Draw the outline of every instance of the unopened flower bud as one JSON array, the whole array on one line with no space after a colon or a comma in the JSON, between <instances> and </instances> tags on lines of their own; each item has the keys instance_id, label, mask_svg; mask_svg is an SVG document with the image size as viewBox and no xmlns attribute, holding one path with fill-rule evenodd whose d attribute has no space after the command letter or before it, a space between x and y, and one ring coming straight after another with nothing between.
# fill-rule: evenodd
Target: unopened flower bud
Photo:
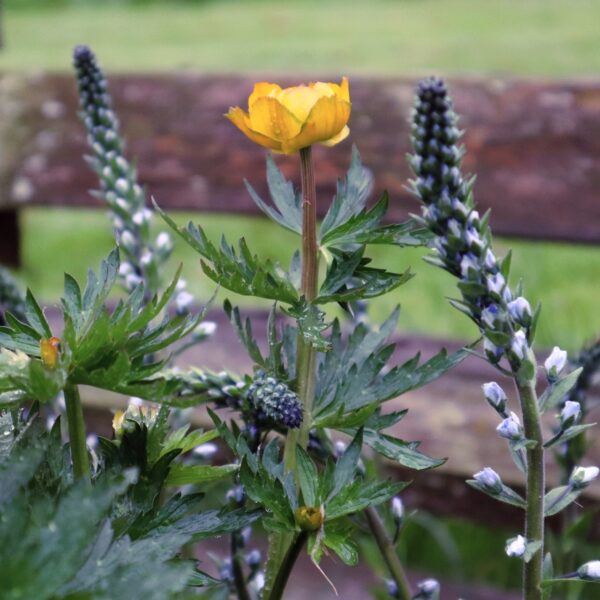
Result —
<instances>
[{"instance_id":1,"label":"unopened flower bud","mask_svg":"<svg viewBox=\"0 0 600 600\"><path fill-rule=\"evenodd\" d=\"M460 263L461 275L463 279L468 279L471 271L477 272L479 268L479 263L475 256L469 253L468 253L463 256Z\"/></svg>"},{"instance_id":2,"label":"unopened flower bud","mask_svg":"<svg viewBox=\"0 0 600 600\"><path fill-rule=\"evenodd\" d=\"M489 467L485 467L484 469L473 476L476 481L484 487L486 491L495 494L499 494L503 488L502 482L500 477L494 470Z\"/></svg>"},{"instance_id":3,"label":"unopened flower bud","mask_svg":"<svg viewBox=\"0 0 600 600\"><path fill-rule=\"evenodd\" d=\"M495 329L500 315L499 307L495 304L491 304L484 309L481 314L481 319L484 324L490 329Z\"/></svg>"},{"instance_id":4,"label":"unopened flower bud","mask_svg":"<svg viewBox=\"0 0 600 600\"><path fill-rule=\"evenodd\" d=\"M524 360L528 357L528 346L526 334L523 330L519 330L514 334L511 345L511 350L519 359Z\"/></svg>"},{"instance_id":5,"label":"unopened flower bud","mask_svg":"<svg viewBox=\"0 0 600 600\"><path fill-rule=\"evenodd\" d=\"M226 496L226 500L227 500L238 505L242 505L244 501L245 497L245 493L243 485L239 485L227 491Z\"/></svg>"},{"instance_id":6,"label":"unopened flower bud","mask_svg":"<svg viewBox=\"0 0 600 600\"><path fill-rule=\"evenodd\" d=\"M418 584L418 593L417 597L426 600L432 598L437 597L440 591L440 585L438 581L432 578L430 578L423 581Z\"/></svg>"},{"instance_id":7,"label":"unopened flower bud","mask_svg":"<svg viewBox=\"0 0 600 600\"><path fill-rule=\"evenodd\" d=\"M576 423L580 419L581 415L581 406L579 402L567 400L560 414L560 420L563 427L568 427Z\"/></svg>"},{"instance_id":8,"label":"unopened flower bud","mask_svg":"<svg viewBox=\"0 0 600 600\"><path fill-rule=\"evenodd\" d=\"M208 442L197 446L193 450L193 455L201 459L205 460L210 458L218 451L218 447L213 443Z\"/></svg>"},{"instance_id":9,"label":"unopened flower bud","mask_svg":"<svg viewBox=\"0 0 600 600\"><path fill-rule=\"evenodd\" d=\"M567 361L567 352L561 349L556 345L544 363L544 365L547 375L548 380L551 382L555 382L558 378L558 376L565 366Z\"/></svg>"},{"instance_id":10,"label":"unopened flower bud","mask_svg":"<svg viewBox=\"0 0 600 600\"><path fill-rule=\"evenodd\" d=\"M137 244L136 239L132 232L128 230L121 231L120 239L120 243L128 252L132 253L135 251Z\"/></svg>"},{"instance_id":11,"label":"unopened flower bud","mask_svg":"<svg viewBox=\"0 0 600 600\"><path fill-rule=\"evenodd\" d=\"M399 589L395 581L391 579L386 579L385 582L386 587L388 595L393 598L398 598Z\"/></svg>"},{"instance_id":12,"label":"unopened flower bud","mask_svg":"<svg viewBox=\"0 0 600 600\"><path fill-rule=\"evenodd\" d=\"M495 274L490 276L489 275L486 282L488 290L490 294L502 297L502 292L506 285L506 281L500 272Z\"/></svg>"},{"instance_id":13,"label":"unopened flower bud","mask_svg":"<svg viewBox=\"0 0 600 600\"><path fill-rule=\"evenodd\" d=\"M129 185L126 179L122 178L119 178L115 183L115 188L117 192L124 195L128 193L129 189Z\"/></svg>"},{"instance_id":14,"label":"unopened flower bud","mask_svg":"<svg viewBox=\"0 0 600 600\"><path fill-rule=\"evenodd\" d=\"M204 321L199 324L194 330L192 335L195 340L201 340L209 337L214 334L217 328L217 324L212 321Z\"/></svg>"},{"instance_id":15,"label":"unopened flower bud","mask_svg":"<svg viewBox=\"0 0 600 600\"><path fill-rule=\"evenodd\" d=\"M143 282L142 278L138 275L134 273L129 273L125 278L125 283L128 289L132 290Z\"/></svg>"},{"instance_id":16,"label":"unopened flower bud","mask_svg":"<svg viewBox=\"0 0 600 600\"><path fill-rule=\"evenodd\" d=\"M171 237L168 233L163 231L157 236L156 241L156 247L159 252L164 253L170 252L173 246L172 242Z\"/></svg>"},{"instance_id":17,"label":"unopened flower bud","mask_svg":"<svg viewBox=\"0 0 600 600\"><path fill-rule=\"evenodd\" d=\"M132 222L138 226L141 226L147 223L151 220L152 215L152 211L147 208L143 208L142 210L136 211L132 217Z\"/></svg>"},{"instance_id":18,"label":"unopened flower bud","mask_svg":"<svg viewBox=\"0 0 600 600\"><path fill-rule=\"evenodd\" d=\"M600 560L594 560L586 563L581 566L577 571L578 575L583 579L595 581L600 581Z\"/></svg>"},{"instance_id":19,"label":"unopened flower bud","mask_svg":"<svg viewBox=\"0 0 600 600\"><path fill-rule=\"evenodd\" d=\"M484 338L483 346L485 355L492 364L497 364L500 360L503 354L503 349L495 345L492 341L487 338Z\"/></svg>"},{"instance_id":20,"label":"unopened flower bud","mask_svg":"<svg viewBox=\"0 0 600 600\"><path fill-rule=\"evenodd\" d=\"M523 437L521 424L517 415L513 412L511 412L509 417L505 419L497 426L496 430L500 436L509 440L519 440Z\"/></svg>"},{"instance_id":21,"label":"unopened flower bud","mask_svg":"<svg viewBox=\"0 0 600 600\"><path fill-rule=\"evenodd\" d=\"M574 468L569 480L569 485L575 489L582 489L588 486L600 473L600 469L596 466L584 467L578 466Z\"/></svg>"},{"instance_id":22,"label":"unopened flower bud","mask_svg":"<svg viewBox=\"0 0 600 600\"><path fill-rule=\"evenodd\" d=\"M521 296L508 303L508 310L510 315L514 320L516 322L526 327L530 325L532 316L530 304L524 297Z\"/></svg>"},{"instance_id":23,"label":"unopened flower bud","mask_svg":"<svg viewBox=\"0 0 600 600\"><path fill-rule=\"evenodd\" d=\"M500 414L504 414L506 409L507 397L503 389L495 382L489 382L482 385L485 398L490 405Z\"/></svg>"},{"instance_id":24,"label":"unopened flower bud","mask_svg":"<svg viewBox=\"0 0 600 600\"><path fill-rule=\"evenodd\" d=\"M510 557L521 557L525 554L526 548L526 540L522 535L518 535L516 538L508 542L505 548L506 554Z\"/></svg>"},{"instance_id":25,"label":"unopened flower bud","mask_svg":"<svg viewBox=\"0 0 600 600\"><path fill-rule=\"evenodd\" d=\"M140 258L140 264L143 266L147 266L151 264L153 260L153 255L151 251L147 250L145 250L142 254Z\"/></svg>"},{"instance_id":26,"label":"unopened flower bud","mask_svg":"<svg viewBox=\"0 0 600 600\"><path fill-rule=\"evenodd\" d=\"M134 273L134 269L131 263L130 263L126 261L120 264L118 272L121 277L125 277L130 274Z\"/></svg>"},{"instance_id":27,"label":"unopened flower bud","mask_svg":"<svg viewBox=\"0 0 600 600\"><path fill-rule=\"evenodd\" d=\"M246 564L251 568L255 568L259 566L261 562L262 558L261 552L257 549L254 549L246 555L245 560Z\"/></svg>"},{"instance_id":28,"label":"unopened flower bud","mask_svg":"<svg viewBox=\"0 0 600 600\"><path fill-rule=\"evenodd\" d=\"M193 295L186 291L182 291L177 295L175 299L176 309L177 314L184 315L188 313L191 307L194 300Z\"/></svg>"},{"instance_id":29,"label":"unopened flower bud","mask_svg":"<svg viewBox=\"0 0 600 600\"><path fill-rule=\"evenodd\" d=\"M405 512L404 507L402 500L399 496L395 496L391 502L391 511L395 522L398 525L402 524L404 517Z\"/></svg>"}]
</instances>

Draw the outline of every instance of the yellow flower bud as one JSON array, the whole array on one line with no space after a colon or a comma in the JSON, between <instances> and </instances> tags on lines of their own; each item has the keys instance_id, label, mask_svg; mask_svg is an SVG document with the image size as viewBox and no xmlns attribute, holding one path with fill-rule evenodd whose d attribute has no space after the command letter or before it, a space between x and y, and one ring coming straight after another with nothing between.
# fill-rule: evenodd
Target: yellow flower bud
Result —
<instances>
[{"instance_id":1,"label":"yellow flower bud","mask_svg":"<svg viewBox=\"0 0 600 600\"><path fill-rule=\"evenodd\" d=\"M112 426L115 433L118 437L121 434L123 426L125 416L125 412L121 410L117 410L114 415L112 422Z\"/></svg>"},{"instance_id":2,"label":"yellow flower bud","mask_svg":"<svg viewBox=\"0 0 600 600\"><path fill-rule=\"evenodd\" d=\"M348 122L351 110L348 80L343 78L341 84L317 82L283 89L277 84L262 82L255 84L254 89L248 100L248 113L239 107L232 107L225 116L242 131L249 139L262 146L281 153L290 154L316 143L332 146L344 140L349 134Z\"/></svg>"},{"instance_id":3,"label":"yellow flower bud","mask_svg":"<svg viewBox=\"0 0 600 600\"><path fill-rule=\"evenodd\" d=\"M324 512L322 507L310 507L304 506L298 508L295 512L295 520L299 527L304 531L310 531L308 532L318 531L321 527L324 521Z\"/></svg>"},{"instance_id":4,"label":"yellow flower bud","mask_svg":"<svg viewBox=\"0 0 600 600\"><path fill-rule=\"evenodd\" d=\"M56 337L51 337L50 339L42 338L40 341L40 346L41 358L44 365L49 368L52 369L56 368L58 361L60 349L60 339Z\"/></svg>"}]
</instances>

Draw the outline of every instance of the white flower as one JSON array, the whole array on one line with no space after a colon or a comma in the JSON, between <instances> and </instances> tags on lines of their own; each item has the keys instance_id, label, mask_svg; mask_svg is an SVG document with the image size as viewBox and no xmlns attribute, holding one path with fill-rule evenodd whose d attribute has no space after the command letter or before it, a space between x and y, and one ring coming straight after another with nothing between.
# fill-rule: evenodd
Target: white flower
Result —
<instances>
[{"instance_id":1,"label":"white flower","mask_svg":"<svg viewBox=\"0 0 600 600\"><path fill-rule=\"evenodd\" d=\"M159 251L163 252L168 251L172 248L172 242L171 237L168 233L163 231L157 236L156 241L156 247Z\"/></svg>"},{"instance_id":2,"label":"white flower","mask_svg":"<svg viewBox=\"0 0 600 600\"><path fill-rule=\"evenodd\" d=\"M144 401L142 398L131 396L128 400L128 406L133 407L137 407L144 406Z\"/></svg>"},{"instance_id":3,"label":"white flower","mask_svg":"<svg viewBox=\"0 0 600 600\"><path fill-rule=\"evenodd\" d=\"M567 352L561 349L556 345L544 363L544 366L549 380L553 380L556 379L565 366L567 361Z\"/></svg>"},{"instance_id":4,"label":"white flower","mask_svg":"<svg viewBox=\"0 0 600 600\"><path fill-rule=\"evenodd\" d=\"M214 334L217 328L217 324L211 320L202 322L194 329L193 336L197 338L203 338L208 337Z\"/></svg>"},{"instance_id":5,"label":"white flower","mask_svg":"<svg viewBox=\"0 0 600 600\"><path fill-rule=\"evenodd\" d=\"M514 334L512 342L511 347L512 352L519 358L523 360L527 359L528 351L528 347L526 335L523 330L519 330Z\"/></svg>"},{"instance_id":6,"label":"white flower","mask_svg":"<svg viewBox=\"0 0 600 600\"><path fill-rule=\"evenodd\" d=\"M517 537L508 543L505 548L506 554L510 557L519 557L523 556L526 550L526 540L522 535L518 535Z\"/></svg>"},{"instance_id":7,"label":"white flower","mask_svg":"<svg viewBox=\"0 0 600 600\"><path fill-rule=\"evenodd\" d=\"M144 266L147 266L152 263L153 259L153 255L151 251L147 250L145 250L142 254L140 258L140 264Z\"/></svg>"},{"instance_id":8,"label":"white flower","mask_svg":"<svg viewBox=\"0 0 600 600\"><path fill-rule=\"evenodd\" d=\"M207 459L212 457L218 450L217 445L212 443L208 442L195 447L192 454L199 458L203 459Z\"/></svg>"},{"instance_id":9,"label":"white flower","mask_svg":"<svg viewBox=\"0 0 600 600\"><path fill-rule=\"evenodd\" d=\"M334 445L335 447L335 452L338 457L342 455L346 451L347 447L346 443L340 440L336 440Z\"/></svg>"},{"instance_id":10,"label":"white flower","mask_svg":"<svg viewBox=\"0 0 600 600\"><path fill-rule=\"evenodd\" d=\"M569 484L574 488L581 489L590 484L600 473L600 469L596 466L584 467L578 466L574 468L569 480Z\"/></svg>"},{"instance_id":11,"label":"white flower","mask_svg":"<svg viewBox=\"0 0 600 600\"><path fill-rule=\"evenodd\" d=\"M494 269L497 263L497 260L492 250L488 248L485 255L484 264L486 268L486 269L491 270L490 271Z\"/></svg>"},{"instance_id":12,"label":"white flower","mask_svg":"<svg viewBox=\"0 0 600 600\"><path fill-rule=\"evenodd\" d=\"M399 496L395 496L391 502L391 511L394 518L398 523L402 522L404 515L404 507L403 502Z\"/></svg>"},{"instance_id":13,"label":"white flower","mask_svg":"<svg viewBox=\"0 0 600 600\"><path fill-rule=\"evenodd\" d=\"M462 279L468 278L469 270L478 271L479 267L479 263L475 256L469 253L468 253L463 256L460 265Z\"/></svg>"},{"instance_id":14,"label":"white flower","mask_svg":"<svg viewBox=\"0 0 600 600\"><path fill-rule=\"evenodd\" d=\"M128 230L121 231L120 240L120 244L128 250L131 251L135 248L136 244L136 239L132 232Z\"/></svg>"},{"instance_id":15,"label":"white flower","mask_svg":"<svg viewBox=\"0 0 600 600\"><path fill-rule=\"evenodd\" d=\"M505 280L501 273L497 273L493 275L487 277L487 287L489 292L494 294L501 295L502 291L506 285Z\"/></svg>"},{"instance_id":16,"label":"white flower","mask_svg":"<svg viewBox=\"0 0 600 600\"><path fill-rule=\"evenodd\" d=\"M497 346L491 341L487 338L484 338L483 347L486 355L488 359L493 363L497 363L500 359L502 355L503 351L500 347Z\"/></svg>"},{"instance_id":17,"label":"white flower","mask_svg":"<svg viewBox=\"0 0 600 600\"><path fill-rule=\"evenodd\" d=\"M131 273L126 276L125 281L126 285L129 290L131 290L138 286L142 282L142 278L136 274L135 273Z\"/></svg>"},{"instance_id":18,"label":"white flower","mask_svg":"<svg viewBox=\"0 0 600 600\"><path fill-rule=\"evenodd\" d=\"M482 249L484 244L476 230L471 228L467 228L464 232L463 237L467 245L472 248Z\"/></svg>"},{"instance_id":19,"label":"white flower","mask_svg":"<svg viewBox=\"0 0 600 600\"><path fill-rule=\"evenodd\" d=\"M176 291L183 291L187 286L187 282L184 278L180 278L177 282L176 287Z\"/></svg>"},{"instance_id":20,"label":"white flower","mask_svg":"<svg viewBox=\"0 0 600 600\"><path fill-rule=\"evenodd\" d=\"M517 440L522 438L522 430L519 418L514 412L511 412L509 417L505 419L497 426L496 430L501 437L511 440Z\"/></svg>"},{"instance_id":21,"label":"white flower","mask_svg":"<svg viewBox=\"0 0 600 600\"><path fill-rule=\"evenodd\" d=\"M493 407L497 410L503 411L505 407L507 400L506 394L502 388L495 382L489 382L482 385L485 398L489 403Z\"/></svg>"},{"instance_id":22,"label":"white flower","mask_svg":"<svg viewBox=\"0 0 600 600\"><path fill-rule=\"evenodd\" d=\"M481 318L484 324L488 326L489 328L494 329L496 321L498 317L499 311L497 304L491 304L483 310L481 314Z\"/></svg>"},{"instance_id":23,"label":"white flower","mask_svg":"<svg viewBox=\"0 0 600 600\"><path fill-rule=\"evenodd\" d=\"M96 434L88 434L86 438L86 446L89 448L93 450L97 448L99 442L98 437Z\"/></svg>"},{"instance_id":24,"label":"white flower","mask_svg":"<svg viewBox=\"0 0 600 600\"><path fill-rule=\"evenodd\" d=\"M578 421L581 415L581 406L579 402L567 400L561 412L560 417L561 422L565 424L568 420L570 425Z\"/></svg>"},{"instance_id":25,"label":"white flower","mask_svg":"<svg viewBox=\"0 0 600 600\"><path fill-rule=\"evenodd\" d=\"M453 237L458 238L460 239L462 236L462 232L461 227L457 220L455 219L449 219L447 223L447 228L449 232Z\"/></svg>"},{"instance_id":26,"label":"white flower","mask_svg":"<svg viewBox=\"0 0 600 600\"><path fill-rule=\"evenodd\" d=\"M144 208L137 211L133 214L132 220L137 226L141 226L150 221L152 216L152 212L149 208Z\"/></svg>"},{"instance_id":27,"label":"white flower","mask_svg":"<svg viewBox=\"0 0 600 600\"><path fill-rule=\"evenodd\" d=\"M578 574L581 578L595 580L600 580L600 560L593 560L595 561L590 561L581 566L578 570Z\"/></svg>"},{"instance_id":28,"label":"white flower","mask_svg":"<svg viewBox=\"0 0 600 600\"><path fill-rule=\"evenodd\" d=\"M134 270L132 264L128 262L124 262L120 264L118 272L120 276L125 277L130 274L134 272Z\"/></svg>"},{"instance_id":29,"label":"white flower","mask_svg":"<svg viewBox=\"0 0 600 600\"><path fill-rule=\"evenodd\" d=\"M178 293L175 299L176 308L177 314L184 314L188 312L194 300L193 295L186 291L183 291Z\"/></svg>"},{"instance_id":30,"label":"white flower","mask_svg":"<svg viewBox=\"0 0 600 600\"><path fill-rule=\"evenodd\" d=\"M438 581L434 579L430 578L423 581L418 584L418 590L423 594L432 595L440 591L440 585Z\"/></svg>"},{"instance_id":31,"label":"white flower","mask_svg":"<svg viewBox=\"0 0 600 600\"><path fill-rule=\"evenodd\" d=\"M265 576L263 572L259 571L255 576L253 579L253 584L256 590L256 591L260 591L264 588L265 584Z\"/></svg>"},{"instance_id":32,"label":"white flower","mask_svg":"<svg viewBox=\"0 0 600 600\"><path fill-rule=\"evenodd\" d=\"M483 470L477 473L473 476L476 481L485 487L488 491L498 493L502 490L502 482L500 477L494 470L489 467L485 467Z\"/></svg>"},{"instance_id":33,"label":"white flower","mask_svg":"<svg viewBox=\"0 0 600 600\"><path fill-rule=\"evenodd\" d=\"M519 323L526 324L530 321L532 314L530 305L526 298L521 296L508 303L508 310L510 315L515 321Z\"/></svg>"},{"instance_id":34,"label":"white flower","mask_svg":"<svg viewBox=\"0 0 600 600\"><path fill-rule=\"evenodd\" d=\"M122 178L119 178L115 183L115 188L117 192L124 195L128 193L129 189L129 185L126 179Z\"/></svg>"}]
</instances>

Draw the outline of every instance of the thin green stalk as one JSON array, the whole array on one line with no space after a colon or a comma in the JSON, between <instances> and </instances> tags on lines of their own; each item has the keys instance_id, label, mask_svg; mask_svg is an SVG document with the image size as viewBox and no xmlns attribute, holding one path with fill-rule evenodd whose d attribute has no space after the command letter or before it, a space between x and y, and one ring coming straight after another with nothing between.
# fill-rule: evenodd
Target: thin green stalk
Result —
<instances>
[{"instance_id":1,"label":"thin green stalk","mask_svg":"<svg viewBox=\"0 0 600 600\"><path fill-rule=\"evenodd\" d=\"M283 593L285 589L286 585L295 563L302 549L307 538L307 532L301 532L296 535L281 564L273 585L270 595L268 596L268 600L279 600L283 598Z\"/></svg>"},{"instance_id":2,"label":"thin green stalk","mask_svg":"<svg viewBox=\"0 0 600 600\"><path fill-rule=\"evenodd\" d=\"M318 274L318 249L316 223L316 207L317 201L311 147L300 150L303 219L302 234L302 254L301 293L309 303L317 296ZM284 463L287 470L294 471L296 464L296 446L299 445L305 448L308 442L309 432L312 420L311 415L315 391L316 361L316 353L313 347L304 340L303 336L299 333L297 345L297 393L303 407L303 421L299 430L290 431L286 439L284 455Z\"/></svg>"},{"instance_id":3,"label":"thin green stalk","mask_svg":"<svg viewBox=\"0 0 600 600\"><path fill-rule=\"evenodd\" d=\"M389 571L397 586L400 600L410 600L412 596L409 583L405 571L392 542L388 537L387 532L376 508L370 505L364 512L369 526Z\"/></svg>"},{"instance_id":4,"label":"thin green stalk","mask_svg":"<svg viewBox=\"0 0 600 600\"><path fill-rule=\"evenodd\" d=\"M238 600L251 600L251 597L247 587L240 559L237 543L237 538L238 532L232 532L230 540L230 551L232 563L232 571L235 587L237 594Z\"/></svg>"},{"instance_id":5,"label":"thin green stalk","mask_svg":"<svg viewBox=\"0 0 600 600\"><path fill-rule=\"evenodd\" d=\"M86 440L86 432L81 401L77 385L67 383L64 389L68 428L74 475L76 480L84 480L91 481L90 468Z\"/></svg>"},{"instance_id":6,"label":"thin green stalk","mask_svg":"<svg viewBox=\"0 0 600 600\"><path fill-rule=\"evenodd\" d=\"M541 541L542 545L529 562L524 563L523 580L523 588L524 600L542 600L542 594L541 583L543 578L544 534L544 510L545 472L543 439L537 395L532 381L522 382L517 381L517 386L522 412L525 437L536 442L535 447L527 449L527 498L525 536L528 541Z\"/></svg>"}]
</instances>

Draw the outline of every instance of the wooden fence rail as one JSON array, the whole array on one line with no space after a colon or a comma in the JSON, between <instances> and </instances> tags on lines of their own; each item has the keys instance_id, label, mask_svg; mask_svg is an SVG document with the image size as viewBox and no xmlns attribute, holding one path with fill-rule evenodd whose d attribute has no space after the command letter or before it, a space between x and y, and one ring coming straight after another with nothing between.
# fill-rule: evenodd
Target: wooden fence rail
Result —
<instances>
[{"instance_id":1,"label":"wooden fence rail","mask_svg":"<svg viewBox=\"0 0 600 600\"><path fill-rule=\"evenodd\" d=\"M481 209L492 208L495 233L507 236L585 243L600 243L600 83L589 81L553 82L495 79L462 79L449 81L465 133L466 171L477 174L476 196ZM176 74L172 75L111 75L110 89L127 138L129 155L138 157L140 178L165 208L255 214L256 209L241 183L245 176L264 194L264 151L248 142L222 115L230 105L243 105L253 82L250 78ZM61 206L98 206L86 191L97 184L81 158L86 151L84 130L76 115L77 105L74 80L68 75L43 75L24 77L6 74L0 77L0 206L4 211L0 227L0 261L16 260L15 241L6 237L14 227L9 214L26 205ZM355 79L350 82L353 105L350 140L358 145L366 165L373 169L377 184L376 195L387 189L392 197L391 220L401 220L419 207L405 187L409 173L404 154L408 151L408 124L415 81L403 79ZM350 142L318 153L317 183L323 198L333 194L335 178L343 175L350 159ZM280 165L288 176L297 177L295 160L281 156Z\"/></svg>"}]
</instances>

